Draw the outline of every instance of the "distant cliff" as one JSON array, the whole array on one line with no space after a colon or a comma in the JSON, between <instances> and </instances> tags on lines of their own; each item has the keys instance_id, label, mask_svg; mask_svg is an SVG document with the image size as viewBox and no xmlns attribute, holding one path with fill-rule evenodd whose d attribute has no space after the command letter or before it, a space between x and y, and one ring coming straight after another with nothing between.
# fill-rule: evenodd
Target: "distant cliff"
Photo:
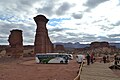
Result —
<instances>
[{"instance_id":1,"label":"distant cliff","mask_svg":"<svg viewBox=\"0 0 120 80\"><path fill-rule=\"evenodd\" d=\"M61 43L57 42L59 43L54 43L54 45L62 45L66 48L80 48L89 47L91 45L87 44L81 44L78 42L74 43L68 42L70 43Z\"/></svg>"},{"instance_id":2,"label":"distant cliff","mask_svg":"<svg viewBox=\"0 0 120 80\"><path fill-rule=\"evenodd\" d=\"M81 48L90 47L90 44L81 44L78 42L74 43L68 42L70 43L62 43L59 42L55 43L52 44L56 45L62 45L66 48ZM114 46L116 46L116 48L120 48L120 43L109 43L109 45ZM0 49L2 50L8 48L10 46L8 45L0 45ZM24 45L25 50L26 49L29 48L33 48L35 46L33 45Z\"/></svg>"},{"instance_id":3,"label":"distant cliff","mask_svg":"<svg viewBox=\"0 0 120 80\"><path fill-rule=\"evenodd\" d=\"M81 44L78 42L74 43L68 42L70 43L63 43L57 42L59 43L54 43L54 45L62 45L66 48L81 48L90 47L90 44ZM114 46L117 48L120 48L120 43L109 43L109 45Z\"/></svg>"},{"instance_id":4,"label":"distant cliff","mask_svg":"<svg viewBox=\"0 0 120 80\"><path fill-rule=\"evenodd\" d=\"M117 47L115 48L120 48L120 43L109 43L110 45L115 46Z\"/></svg>"}]
</instances>

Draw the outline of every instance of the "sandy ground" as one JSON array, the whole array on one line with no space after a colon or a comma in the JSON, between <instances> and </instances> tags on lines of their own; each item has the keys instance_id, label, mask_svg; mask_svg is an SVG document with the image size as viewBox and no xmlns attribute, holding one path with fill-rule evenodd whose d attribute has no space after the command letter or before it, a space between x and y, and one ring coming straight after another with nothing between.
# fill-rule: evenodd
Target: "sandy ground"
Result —
<instances>
[{"instance_id":1,"label":"sandy ground","mask_svg":"<svg viewBox=\"0 0 120 80\"><path fill-rule=\"evenodd\" d=\"M34 60L32 58L28 59L29 58L25 58L21 60L8 59L2 60L0 60L0 80L72 80L77 76L77 72L79 68L79 64L77 64L75 60L70 60L70 63L68 64L36 64Z\"/></svg>"},{"instance_id":2,"label":"sandy ground","mask_svg":"<svg viewBox=\"0 0 120 80\"><path fill-rule=\"evenodd\" d=\"M18 59L20 60L16 59L8 59L10 58L6 59L7 58L3 59L0 59L0 80L75 80L73 79L77 76L77 72L79 68L79 64L76 61L74 57L74 60L70 60L69 64L36 64L34 58L32 57L27 57L29 58ZM113 70L114 73L118 76L120 76L120 70Z\"/></svg>"},{"instance_id":3,"label":"sandy ground","mask_svg":"<svg viewBox=\"0 0 120 80\"><path fill-rule=\"evenodd\" d=\"M111 70L115 73L114 74L120 77L120 70Z\"/></svg>"},{"instance_id":4,"label":"sandy ground","mask_svg":"<svg viewBox=\"0 0 120 80\"><path fill-rule=\"evenodd\" d=\"M110 63L105 63L95 62L94 64L86 65L84 65L82 71L81 75L81 79L79 80L120 80L120 77L114 74L114 72L110 69L109 68Z\"/></svg>"}]
</instances>

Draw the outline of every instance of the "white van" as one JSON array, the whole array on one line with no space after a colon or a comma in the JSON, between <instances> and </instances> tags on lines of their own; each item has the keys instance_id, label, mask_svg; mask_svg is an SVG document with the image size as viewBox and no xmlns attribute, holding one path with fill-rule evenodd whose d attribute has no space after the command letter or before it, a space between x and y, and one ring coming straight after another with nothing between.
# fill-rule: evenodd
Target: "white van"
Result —
<instances>
[{"instance_id":1,"label":"white van","mask_svg":"<svg viewBox=\"0 0 120 80\"><path fill-rule=\"evenodd\" d=\"M78 63L86 62L85 61L85 55L80 54L76 56L76 59Z\"/></svg>"}]
</instances>

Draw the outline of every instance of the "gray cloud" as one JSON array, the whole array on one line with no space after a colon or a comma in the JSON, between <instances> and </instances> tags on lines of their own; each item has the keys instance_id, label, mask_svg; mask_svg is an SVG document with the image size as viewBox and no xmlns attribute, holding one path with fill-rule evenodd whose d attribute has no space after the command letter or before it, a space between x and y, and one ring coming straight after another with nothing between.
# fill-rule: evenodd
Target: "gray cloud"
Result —
<instances>
[{"instance_id":1,"label":"gray cloud","mask_svg":"<svg viewBox=\"0 0 120 80\"><path fill-rule=\"evenodd\" d=\"M76 19L80 19L84 16L80 13L74 13L73 12L72 17Z\"/></svg>"},{"instance_id":2,"label":"gray cloud","mask_svg":"<svg viewBox=\"0 0 120 80\"><path fill-rule=\"evenodd\" d=\"M53 7L51 6L47 6L42 8L37 9L37 12L41 14L45 14L51 16L54 14L53 9L52 11Z\"/></svg>"},{"instance_id":3,"label":"gray cloud","mask_svg":"<svg viewBox=\"0 0 120 80\"><path fill-rule=\"evenodd\" d=\"M83 35L82 39L81 37L82 41L88 42L96 40L96 39L95 35L87 34L83 34Z\"/></svg>"},{"instance_id":4,"label":"gray cloud","mask_svg":"<svg viewBox=\"0 0 120 80\"><path fill-rule=\"evenodd\" d=\"M49 0L49 3L48 1L44 2L43 6L42 7L37 9L37 13L41 13L45 14L49 16L51 16L55 14L59 16L60 15L64 15L72 6L72 5L66 2L64 2L60 4L58 4L59 2L55 0L51 0L53 1ZM58 6L59 5L58 9L57 7L56 9L56 4Z\"/></svg>"},{"instance_id":5,"label":"gray cloud","mask_svg":"<svg viewBox=\"0 0 120 80\"><path fill-rule=\"evenodd\" d=\"M66 33L66 35L62 35L62 33L61 34L54 33L53 35L50 36L56 41L58 40L58 41L61 41L61 42L91 42L92 41L98 40L99 41L99 40L103 40L102 38L104 37L95 37L95 34L77 33L76 35L75 33L69 32ZM56 34L55 36L54 34ZM57 36L56 36L57 35Z\"/></svg>"},{"instance_id":6,"label":"gray cloud","mask_svg":"<svg viewBox=\"0 0 120 80\"><path fill-rule=\"evenodd\" d=\"M56 14L59 15L64 15L72 6L72 5L66 2L65 2L56 10Z\"/></svg>"},{"instance_id":7,"label":"gray cloud","mask_svg":"<svg viewBox=\"0 0 120 80\"><path fill-rule=\"evenodd\" d=\"M120 5L120 0L117 1L119 1L118 6Z\"/></svg>"},{"instance_id":8,"label":"gray cloud","mask_svg":"<svg viewBox=\"0 0 120 80\"><path fill-rule=\"evenodd\" d=\"M29 0L31 1L25 0L20 0L20 4L27 5L28 6L32 6L33 4L34 3L38 1L39 0Z\"/></svg>"},{"instance_id":9,"label":"gray cloud","mask_svg":"<svg viewBox=\"0 0 120 80\"><path fill-rule=\"evenodd\" d=\"M24 38L24 44L34 44L34 38Z\"/></svg>"},{"instance_id":10,"label":"gray cloud","mask_svg":"<svg viewBox=\"0 0 120 80\"><path fill-rule=\"evenodd\" d=\"M0 43L4 45L5 44L9 42L5 39L1 39L0 37Z\"/></svg>"},{"instance_id":11,"label":"gray cloud","mask_svg":"<svg viewBox=\"0 0 120 80\"><path fill-rule=\"evenodd\" d=\"M104 20L96 20L91 23L98 23Z\"/></svg>"},{"instance_id":12,"label":"gray cloud","mask_svg":"<svg viewBox=\"0 0 120 80\"><path fill-rule=\"evenodd\" d=\"M67 38L66 36L62 34L58 34L54 33L55 34L51 34L50 36L54 41L55 42L59 42L57 41L62 42L63 42L63 40Z\"/></svg>"},{"instance_id":13,"label":"gray cloud","mask_svg":"<svg viewBox=\"0 0 120 80\"><path fill-rule=\"evenodd\" d=\"M54 12L54 8L56 4L56 1L54 0L47 0L49 1L44 1L42 2L41 0L41 3L42 7L37 9L37 13L41 13L51 16L55 14Z\"/></svg>"},{"instance_id":14,"label":"gray cloud","mask_svg":"<svg viewBox=\"0 0 120 80\"><path fill-rule=\"evenodd\" d=\"M72 36L73 37L69 37L61 34L62 35L60 35L56 37L54 36L55 37L51 36L51 37L56 39L55 40L54 42L59 42L57 41L66 43L69 42L82 42L81 38Z\"/></svg>"},{"instance_id":15,"label":"gray cloud","mask_svg":"<svg viewBox=\"0 0 120 80\"><path fill-rule=\"evenodd\" d=\"M9 34L11 29L15 28L14 25L15 24L4 23L0 23L0 34L3 34L5 36Z\"/></svg>"},{"instance_id":16,"label":"gray cloud","mask_svg":"<svg viewBox=\"0 0 120 80\"><path fill-rule=\"evenodd\" d=\"M83 35L84 37L87 36L93 36L91 37L95 36L95 34L91 34L85 33L79 33L79 35Z\"/></svg>"},{"instance_id":17,"label":"gray cloud","mask_svg":"<svg viewBox=\"0 0 120 80\"><path fill-rule=\"evenodd\" d=\"M98 5L107 1L110 1L108 0L89 0L83 5L88 7L88 9L85 10L88 11L89 11L94 8L98 6Z\"/></svg>"},{"instance_id":18,"label":"gray cloud","mask_svg":"<svg viewBox=\"0 0 120 80\"><path fill-rule=\"evenodd\" d=\"M0 36L1 40L3 38L9 38L7 36L1 35Z\"/></svg>"},{"instance_id":19,"label":"gray cloud","mask_svg":"<svg viewBox=\"0 0 120 80\"><path fill-rule=\"evenodd\" d=\"M100 28L104 31L108 31L114 29L114 27L110 27L109 25L109 27L104 25L98 25L102 27Z\"/></svg>"},{"instance_id":20,"label":"gray cloud","mask_svg":"<svg viewBox=\"0 0 120 80\"><path fill-rule=\"evenodd\" d=\"M118 38L114 37L119 35L110 35L108 36L100 36L96 37L95 41L96 40L98 41L102 41L111 42L120 41L120 38Z\"/></svg>"},{"instance_id":21,"label":"gray cloud","mask_svg":"<svg viewBox=\"0 0 120 80\"><path fill-rule=\"evenodd\" d=\"M8 40L7 42L10 32L10 31L13 27L13 25L6 23L6 24L2 22L0 22L0 35L1 33L0 38L0 43L8 43Z\"/></svg>"},{"instance_id":22,"label":"gray cloud","mask_svg":"<svg viewBox=\"0 0 120 80\"><path fill-rule=\"evenodd\" d=\"M69 34L67 35L77 37L79 35L72 32L68 32L65 34Z\"/></svg>"},{"instance_id":23,"label":"gray cloud","mask_svg":"<svg viewBox=\"0 0 120 80\"><path fill-rule=\"evenodd\" d=\"M96 40L96 39L95 35L83 33L77 33L79 34L71 33L65 33L68 34L69 37L68 38L63 40L64 41L65 40L67 42L90 42Z\"/></svg>"},{"instance_id":24,"label":"gray cloud","mask_svg":"<svg viewBox=\"0 0 120 80\"><path fill-rule=\"evenodd\" d=\"M59 32L64 31L64 28L53 28L55 29L51 29L48 31L53 32Z\"/></svg>"},{"instance_id":25,"label":"gray cloud","mask_svg":"<svg viewBox=\"0 0 120 80\"><path fill-rule=\"evenodd\" d=\"M101 41L109 41L107 42L111 41L109 39L111 38L104 36L97 36L97 38L95 34L87 34L83 33L83 37L80 38L81 41L79 42L88 42Z\"/></svg>"},{"instance_id":26,"label":"gray cloud","mask_svg":"<svg viewBox=\"0 0 120 80\"><path fill-rule=\"evenodd\" d=\"M49 31L53 33L54 32L60 32L68 30L72 30L68 28L60 28L56 27L58 28L49 29Z\"/></svg>"},{"instance_id":27,"label":"gray cloud","mask_svg":"<svg viewBox=\"0 0 120 80\"><path fill-rule=\"evenodd\" d=\"M99 36L95 38L97 39L95 40L102 41L109 41L109 38L105 36Z\"/></svg>"},{"instance_id":28,"label":"gray cloud","mask_svg":"<svg viewBox=\"0 0 120 80\"><path fill-rule=\"evenodd\" d=\"M120 34L109 34L111 35L106 35L111 38L120 37Z\"/></svg>"},{"instance_id":29,"label":"gray cloud","mask_svg":"<svg viewBox=\"0 0 120 80\"><path fill-rule=\"evenodd\" d=\"M0 1L1 5L0 6L3 8L1 9L3 9L7 12L8 12L12 11L17 13L23 12L21 13L28 11L32 8L33 5L37 0L32 1L34 0L27 1L29 0L3 0L1 3ZM4 7L2 7L2 6L3 6ZM19 11L20 12L18 12L18 11Z\"/></svg>"},{"instance_id":30,"label":"gray cloud","mask_svg":"<svg viewBox=\"0 0 120 80\"><path fill-rule=\"evenodd\" d=\"M109 42L117 42L118 41L119 43L120 39L120 38L109 38Z\"/></svg>"},{"instance_id":31,"label":"gray cloud","mask_svg":"<svg viewBox=\"0 0 120 80\"><path fill-rule=\"evenodd\" d=\"M5 21L7 21L11 23L23 22L28 21L33 18L31 17L28 16L32 14L35 12L30 10L33 8L33 4L36 3L37 0L32 1L34 0L27 1L29 0L3 0L1 1L0 2L0 9L1 7L0 12L0 20Z\"/></svg>"},{"instance_id":32,"label":"gray cloud","mask_svg":"<svg viewBox=\"0 0 120 80\"><path fill-rule=\"evenodd\" d=\"M7 43L7 40L10 33L10 30L15 29L19 29L23 31L24 43L34 43L34 39L36 26L31 16L35 14L44 14L48 16L58 15L59 16L64 15L75 5L66 2L60 3L58 2L61 0L29 0L31 1L25 0L0 0L0 36L0 42L5 43ZM61 24L59 20L56 20L56 22L50 22L52 23L47 25L54 26L58 25L62 28L56 28L57 27L48 30L50 34L50 37L54 39L55 41L68 42L90 42L95 40L100 41L116 41L120 40L119 36L120 36L119 34L106 35L108 37L102 36L95 37L95 33L94 35L82 33L77 34L75 33L69 32L65 33L66 30L70 30L66 28L63 28L64 26L59 25ZM101 26L101 29L105 31L108 31L112 29L116 26L118 26L120 25L120 21L119 21L115 23L111 24L109 20L105 19L104 15L102 19L101 17L99 20L94 21L95 25L100 26ZM87 2L83 5L87 7L88 7L86 11L88 10L89 11L92 9L96 8L98 5L110 0L87 0ZM79 19L83 18L83 14L81 12L79 13L73 13L72 11L71 16L75 19ZM105 22L106 23L101 25L98 25L96 24L102 21L107 21ZM37 7L34 6L36 2L38 4ZM76 23L76 25L79 25L83 23L81 23ZM107 23L109 24L107 26L105 25ZM61 33L64 32L64 34ZM91 19L93 18L92 16ZM70 20L69 18L68 20ZM63 21L62 19L61 21ZM104 20L103 19L104 17ZM111 26L108 26L109 25Z\"/></svg>"},{"instance_id":33,"label":"gray cloud","mask_svg":"<svg viewBox=\"0 0 120 80\"><path fill-rule=\"evenodd\" d=\"M120 21L117 22L113 24L110 25L114 26L120 26Z\"/></svg>"},{"instance_id":34,"label":"gray cloud","mask_svg":"<svg viewBox=\"0 0 120 80\"><path fill-rule=\"evenodd\" d=\"M68 38L64 38L63 40L66 42L77 42L75 41L79 42L80 40L80 38L76 37L72 37Z\"/></svg>"}]
</instances>

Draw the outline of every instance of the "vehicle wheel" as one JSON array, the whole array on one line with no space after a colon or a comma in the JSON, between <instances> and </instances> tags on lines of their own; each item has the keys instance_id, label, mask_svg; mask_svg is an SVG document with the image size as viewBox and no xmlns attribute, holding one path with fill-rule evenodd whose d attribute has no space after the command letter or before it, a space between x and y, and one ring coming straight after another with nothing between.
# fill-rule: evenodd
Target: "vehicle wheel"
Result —
<instances>
[{"instance_id":1,"label":"vehicle wheel","mask_svg":"<svg viewBox=\"0 0 120 80\"><path fill-rule=\"evenodd\" d=\"M65 61L66 64L68 64L68 61Z\"/></svg>"},{"instance_id":2,"label":"vehicle wheel","mask_svg":"<svg viewBox=\"0 0 120 80\"><path fill-rule=\"evenodd\" d=\"M60 63L63 63L63 61L60 61Z\"/></svg>"}]
</instances>

